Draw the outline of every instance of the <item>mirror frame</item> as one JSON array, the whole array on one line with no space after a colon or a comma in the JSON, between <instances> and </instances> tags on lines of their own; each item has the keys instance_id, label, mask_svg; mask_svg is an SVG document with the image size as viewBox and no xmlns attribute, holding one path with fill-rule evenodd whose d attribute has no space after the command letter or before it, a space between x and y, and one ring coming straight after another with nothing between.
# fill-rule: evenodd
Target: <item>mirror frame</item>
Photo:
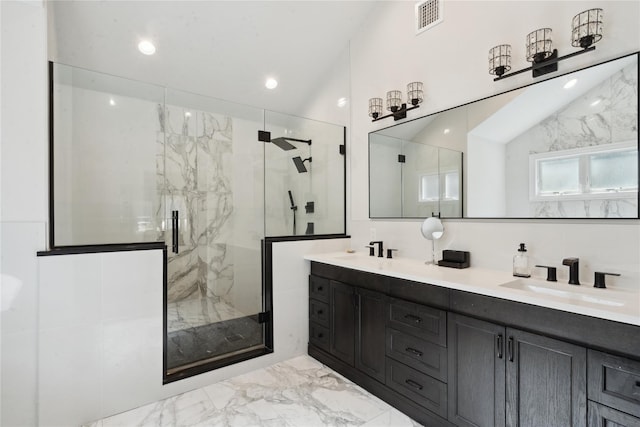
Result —
<instances>
[{"instance_id":1,"label":"mirror frame","mask_svg":"<svg viewBox=\"0 0 640 427\"><path fill-rule=\"evenodd\" d=\"M532 86L541 83L585 70L635 55L640 61L640 51L636 51L631 53L621 55L617 57L550 77L543 80L533 82L455 106L418 117L393 125L385 127L369 132L367 140L368 156L368 209L369 219L376 220L383 220L387 219L400 220L412 220L421 219L425 217L411 217L407 216L395 217L371 216L371 155L371 135L383 131L399 126L459 108ZM467 199L467 187L465 184L467 169L463 166L461 179L463 179L461 199L462 207L462 212L460 217L441 217L445 219L468 220L523 220L527 221L534 220L570 221L583 220L591 221L592 220L604 221L614 220L618 221L623 220L636 220L640 219L640 155L638 157L638 181L639 187L636 197L636 215L633 217L626 217L622 218L618 217L489 217L467 216L467 206L463 201ZM636 134L636 145L639 152L640 153L640 135ZM640 106L636 115L638 116L637 123L640 123ZM462 152L463 158L468 161L466 153ZM640 66L638 69L638 79L640 82Z\"/></svg>"}]
</instances>

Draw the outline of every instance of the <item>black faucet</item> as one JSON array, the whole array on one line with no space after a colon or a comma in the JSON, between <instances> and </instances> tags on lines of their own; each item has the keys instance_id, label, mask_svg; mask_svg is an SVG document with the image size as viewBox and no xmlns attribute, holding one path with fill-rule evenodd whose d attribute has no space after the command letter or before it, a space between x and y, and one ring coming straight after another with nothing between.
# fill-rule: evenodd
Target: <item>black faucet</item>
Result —
<instances>
[{"instance_id":1,"label":"black faucet","mask_svg":"<svg viewBox=\"0 0 640 427\"><path fill-rule=\"evenodd\" d=\"M383 241L373 241L368 244L371 245L377 244L378 246L378 257L383 257Z\"/></svg>"},{"instance_id":2,"label":"black faucet","mask_svg":"<svg viewBox=\"0 0 640 427\"><path fill-rule=\"evenodd\" d=\"M570 274L569 281L568 283L574 285L580 285L579 278L579 258L572 257L574 258L566 258L562 260L563 265L569 266L569 270Z\"/></svg>"}]
</instances>

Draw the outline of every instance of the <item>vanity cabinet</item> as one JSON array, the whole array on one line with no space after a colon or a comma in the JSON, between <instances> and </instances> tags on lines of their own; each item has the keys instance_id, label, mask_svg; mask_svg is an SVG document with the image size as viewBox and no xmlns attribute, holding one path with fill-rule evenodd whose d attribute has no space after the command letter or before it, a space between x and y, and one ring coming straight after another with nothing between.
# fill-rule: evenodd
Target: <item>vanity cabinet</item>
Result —
<instances>
[{"instance_id":1,"label":"vanity cabinet","mask_svg":"<svg viewBox=\"0 0 640 427\"><path fill-rule=\"evenodd\" d=\"M380 382L384 383L386 367L385 360L385 321L386 297L382 293L356 288L356 350L355 367Z\"/></svg>"},{"instance_id":2,"label":"vanity cabinet","mask_svg":"<svg viewBox=\"0 0 640 427\"><path fill-rule=\"evenodd\" d=\"M312 356L423 424L430 426L541 426L640 427L640 327L462 291L322 263L312 262L310 281L310 338L308 352ZM326 306L318 304L326 301L329 311L328 320L323 315ZM324 326L330 337L317 334Z\"/></svg>"},{"instance_id":3,"label":"vanity cabinet","mask_svg":"<svg viewBox=\"0 0 640 427\"><path fill-rule=\"evenodd\" d=\"M355 287L334 281L330 281L330 301L329 305L330 313L330 353L347 364L353 366L355 361L355 348L356 312Z\"/></svg>"},{"instance_id":4,"label":"vanity cabinet","mask_svg":"<svg viewBox=\"0 0 640 427\"><path fill-rule=\"evenodd\" d=\"M499 427L505 425L505 376L506 370L504 348L505 327L469 317L449 313L448 320L449 359L448 388L448 419L460 426L494 426Z\"/></svg>"},{"instance_id":5,"label":"vanity cabinet","mask_svg":"<svg viewBox=\"0 0 640 427\"><path fill-rule=\"evenodd\" d=\"M609 354L594 350L588 350L588 373L589 423L589 427L608 426L640 427L640 362L626 358Z\"/></svg>"},{"instance_id":6,"label":"vanity cabinet","mask_svg":"<svg viewBox=\"0 0 640 427\"><path fill-rule=\"evenodd\" d=\"M586 419L586 349L569 343L476 319L449 313L449 420L463 426L583 426Z\"/></svg>"},{"instance_id":7,"label":"vanity cabinet","mask_svg":"<svg viewBox=\"0 0 640 427\"><path fill-rule=\"evenodd\" d=\"M343 362L358 369L367 375L381 382L385 380L385 296L378 292L359 288L333 280L328 280L320 277L310 276L310 342L328 352ZM319 315L316 307L319 305L326 308L327 317L325 323L318 322ZM327 290L327 305L316 299L318 286L322 291ZM327 327L326 335L316 331L323 331L322 327ZM321 313L326 313L324 308Z\"/></svg>"}]
</instances>

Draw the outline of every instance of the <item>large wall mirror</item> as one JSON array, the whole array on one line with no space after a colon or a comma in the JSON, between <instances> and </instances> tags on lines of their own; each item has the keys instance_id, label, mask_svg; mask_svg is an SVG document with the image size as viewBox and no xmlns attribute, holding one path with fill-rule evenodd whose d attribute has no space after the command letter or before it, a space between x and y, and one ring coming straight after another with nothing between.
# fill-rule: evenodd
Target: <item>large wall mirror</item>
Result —
<instances>
[{"instance_id":1,"label":"large wall mirror","mask_svg":"<svg viewBox=\"0 0 640 427\"><path fill-rule=\"evenodd\" d=\"M370 218L419 218L438 214L444 218L639 218L638 178L638 52L617 59L374 132L369 134Z\"/></svg>"}]
</instances>

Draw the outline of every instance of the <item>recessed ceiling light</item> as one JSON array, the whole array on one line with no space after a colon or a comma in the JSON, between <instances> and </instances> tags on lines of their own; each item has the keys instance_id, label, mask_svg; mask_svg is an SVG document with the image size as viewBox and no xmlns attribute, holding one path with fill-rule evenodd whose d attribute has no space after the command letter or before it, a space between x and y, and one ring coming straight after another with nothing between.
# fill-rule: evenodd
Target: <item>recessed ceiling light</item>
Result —
<instances>
[{"instance_id":1,"label":"recessed ceiling light","mask_svg":"<svg viewBox=\"0 0 640 427\"><path fill-rule=\"evenodd\" d=\"M265 83L265 87L269 89L275 89L278 85L278 81L273 78L267 78L266 82Z\"/></svg>"},{"instance_id":2,"label":"recessed ceiling light","mask_svg":"<svg viewBox=\"0 0 640 427\"><path fill-rule=\"evenodd\" d=\"M450 133L450 129L446 128L447 129L444 129L443 133L446 134Z\"/></svg>"},{"instance_id":3,"label":"recessed ceiling light","mask_svg":"<svg viewBox=\"0 0 640 427\"><path fill-rule=\"evenodd\" d=\"M565 88L563 89L568 89L573 87L577 83L577 79L572 79L565 83L563 87Z\"/></svg>"},{"instance_id":4,"label":"recessed ceiling light","mask_svg":"<svg viewBox=\"0 0 640 427\"><path fill-rule=\"evenodd\" d=\"M109 105L111 106L115 106L116 104L115 100L112 98L110 98L109 101Z\"/></svg>"},{"instance_id":5,"label":"recessed ceiling light","mask_svg":"<svg viewBox=\"0 0 640 427\"><path fill-rule=\"evenodd\" d=\"M593 107L597 106L602 100L603 99L599 98L595 100L590 104Z\"/></svg>"},{"instance_id":6,"label":"recessed ceiling light","mask_svg":"<svg viewBox=\"0 0 640 427\"><path fill-rule=\"evenodd\" d=\"M152 55L156 52L156 48L152 42L147 40L143 40L138 44L138 48L140 52L146 55Z\"/></svg>"},{"instance_id":7,"label":"recessed ceiling light","mask_svg":"<svg viewBox=\"0 0 640 427\"><path fill-rule=\"evenodd\" d=\"M191 112L188 111L184 113L185 117L191 117L192 113L191 115Z\"/></svg>"},{"instance_id":8,"label":"recessed ceiling light","mask_svg":"<svg viewBox=\"0 0 640 427\"><path fill-rule=\"evenodd\" d=\"M344 97L342 97L337 100L337 106L341 108L345 106L347 103L347 99Z\"/></svg>"}]
</instances>

